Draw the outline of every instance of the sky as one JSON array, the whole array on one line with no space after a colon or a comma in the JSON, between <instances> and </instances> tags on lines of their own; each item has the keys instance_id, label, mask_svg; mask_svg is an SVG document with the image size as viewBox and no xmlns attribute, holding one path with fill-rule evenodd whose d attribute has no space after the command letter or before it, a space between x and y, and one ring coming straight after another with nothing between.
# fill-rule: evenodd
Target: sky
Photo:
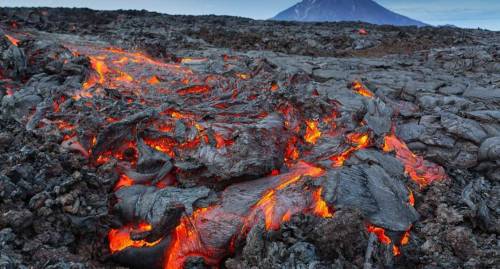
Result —
<instances>
[{"instance_id":1,"label":"sky","mask_svg":"<svg viewBox=\"0 0 500 269\"><path fill-rule=\"evenodd\" d=\"M268 19L301 0L139 0L124 1L120 0L0 0L0 6L43 6L56 7L60 6L71 7L85 7L108 10L117 9L143 9L171 14L191 14L196 15L209 14L241 16L257 19ZM500 0L375 0L380 4L396 12L432 25L442 25L449 24L469 28L483 28L493 30L500 30Z\"/></svg>"}]
</instances>

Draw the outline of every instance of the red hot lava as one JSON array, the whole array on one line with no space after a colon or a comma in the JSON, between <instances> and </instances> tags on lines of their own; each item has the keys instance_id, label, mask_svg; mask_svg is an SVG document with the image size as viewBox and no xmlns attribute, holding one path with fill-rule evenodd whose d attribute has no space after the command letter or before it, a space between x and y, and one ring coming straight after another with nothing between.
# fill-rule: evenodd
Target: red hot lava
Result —
<instances>
[{"instance_id":1,"label":"red hot lava","mask_svg":"<svg viewBox=\"0 0 500 269\"><path fill-rule=\"evenodd\" d=\"M164 254L165 260L164 268L172 269L181 268L188 256L202 256L209 265L217 265L224 256L233 249L235 240L246 233L261 221L267 230L275 230L297 213L310 213L323 218L334 217L334 212L322 198L323 188L310 188L303 185L306 178L314 179L324 175L326 170L300 160L309 153L301 149L307 147L311 148L322 142L323 138L337 130L335 125L336 113L313 120L303 120L296 108L288 104L279 110L284 119L284 128L289 136L284 147L283 158L290 171L282 174L276 168L267 179L270 184L244 213L227 213L222 203L205 208L196 209L191 215L182 217L179 225L169 234L171 241ZM144 144L175 159L177 150L195 150L201 145L209 143L208 127L202 120L202 115L187 110L193 99L203 98L218 110L227 110L238 96L246 94L246 100L255 100L259 94L253 93L249 94L238 88L238 84L251 79L253 74L243 73L232 73L234 84L229 83L223 76L212 75L204 77L195 74L183 65L203 63L208 59L183 58L176 64L168 64L156 61L140 53L132 53L113 48L103 49L73 46L72 50L88 55L93 71L86 79L81 90L72 96L76 100L105 96L104 88L117 89L131 101L125 104L131 107L137 104L158 108L163 104L156 94L150 95L149 89L158 89L155 93L178 95L186 102L185 112L173 107L162 108L158 120L143 122L160 135L143 137ZM385 137L384 152L396 152L396 157L404 164L406 173L422 187L445 176L442 168L428 163L411 152L404 143L391 134ZM110 252L116 253L128 247L149 247L157 245L160 241L131 240L131 233L152 231L152 225L142 222L110 230L108 235ZM371 133L353 132L343 136L348 146L342 153L329 157L332 167L341 167L355 151L371 146ZM125 141L122 145L97 156L97 164L103 164L113 159L128 163L134 168L138 161L137 141ZM231 236L223 247L215 244L202 234L208 232L205 227L213 220L227 220L237 232ZM74 130L77 126L65 121L54 122L61 130L72 133L66 138L74 142L73 147L88 157L96 144L95 136L88 151L78 143ZM234 146L235 140L222 128L209 133L217 150L225 150ZM393 243L383 228L367 225L368 232L375 234L384 245ZM188 138L180 142L173 137L179 123L192 132ZM356 80L352 85L354 92L369 98L374 98L374 94ZM115 190L133 185L135 180L121 172ZM275 82L266 82L261 89L273 92L286 87ZM264 118L274 111L258 111L252 118ZM244 117L244 114L221 114L216 117ZM119 117L114 118L104 115L109 124L120 121ZM289 189L301 188L300 192L291 198ZM408 244L409 230L401 240L401 245ZM61 101L54 102L54 112L60 112ZM227 87L221 89L213 86L216 80ZM414 205L414 198L411 192L407 203ZM235 59L225 55L224 60L229 63ZM158 183L157 187L168 188L168 184ZM399 254L399 248L394 244L394 255ZM226 99L217 98L216 94L225 94ZM320 94L315 90L314 98ZM175 171L168 176L175 177ZM17 41L9 38L17 46Z\"/></svg>"},{"instance_id":2,"label":"red hot lava","mask_svg":"<svg viewBox=\"0 0 500 269\"><path fill-rule=\"evenodd\" d=\"M129 225L122 227L119 229L111 229L108 234L109 246L111 253L115 253L120 251L128 247L149 247L158 244L161 240L150 243L144 240L132 240L130 236L132 232L144 232L152 230L152 225L142 222L137 225Z\"/></svg>"},{"instance_id":3,"label":"red hot lava","mask_svg":"<svg viewBox=\"0 0 500 269\"><path fill-rule=\"evenodd\" d=\"M10 41L12 45L17 46L19 45L20 40L19 40L15 38L10 35L5 35L6 38Z\"/></svg>"},{"instance_id":4,"label":"red hot lava","mask_svg":"<svg viewBox=\"0 0 500 269\"><path fill-rule=\"evenodd\" d=\"M317 121L309 120L305 122L307 126L305 137L304 135L304 140L309 143L312 144L316 144L316 142L321 136L321 131L319 131L318 127L318 123Z\"/></svg>"},{"instance_id":5,"label":"red hot lava","mask_svg":"<svg viewBox=\"0 0 500 269\"><path fill-rule=\"evenodd\" d=\"M352 87L354 91L361 95L372 98L374 96L373 92L372 92L364 86L361 82L357 81L355 81L352 83Z\"/></svg>"},{"instance_id":6,"label":"red hot lava","mask_svg":"<svg viewBox=\"0 0 500 269\"><path fill-rule=\"evenodd\" d=\"M436 180L440 180L445 179L446 175L443 168L437 165L430 163L426 161L421 157L414 154L408 148L405 143L398 139L394 134L390 134L385 137L385 141L384 145L383 150L387 152L392 152L393 150L396 154L396 158L400 160L404 164L405 172L409 175L411 179L417 183L422 187L424 187Z\"/></svg>"},{"instance_id":7,"label":"red hot lava","mask_svg":"<svg viewBox=\"0 0 500 269\"><path fill-rule=\"evenodd\" d=\"M354 152L360 149L368 147L370 143L370 138L368 134L365 134L354 133L347 135L347 141L348 141L354 146L351 146L346 150L340 154L335 156L329 157L332 162L332 166L335 167L341 167L350 155Z\"/></svg>"},{"instance_id":8,"label":"red hot lava","mask_svg":"<svg viewBox=\"0 0 500 269\"><path fill-rule=\"evenodd\" d=\"M305 211L310 211L321 217L333 217L331 211L321 197L321 189L314 191L309 191L310 198L308 202L301 204L301 207L291 207L286 203L287 199L281 196L281 192L290 186L299 182L305 177L310 177L315 178L324 174L323 169L301 162L300 162L291 169L291 172L277 176L278 182L274 187L265 192L246 215L236 215L227 213L221 205L198 209L190 216L186 216L182 218L180 223L172 234L172 242L168 248L165 255L166 259L164 268L181 269L187 257L192 255L204 257L206 263L212 265L217 265L221 258L231 249L230 244L222 248L211 247L210 240L204 242L201 236L204 227L212 220L217 220L222 221L226 219L228 223L236 223L240 226L236 230L245 233L263 218L266 230L275 230L279 228L282 223L288 221L293 214ZM236 234L232 236L235 238L242 235Z\"/></svg>"}]
</instances>

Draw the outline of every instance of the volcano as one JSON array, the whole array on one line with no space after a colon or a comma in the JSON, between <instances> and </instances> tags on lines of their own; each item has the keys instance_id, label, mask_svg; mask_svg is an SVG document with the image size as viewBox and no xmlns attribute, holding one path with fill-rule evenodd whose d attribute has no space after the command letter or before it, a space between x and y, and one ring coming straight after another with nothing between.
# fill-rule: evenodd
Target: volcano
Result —
<instances>
[{"instance_id":1,"label":"volcano","mask_svg":"<svg viewBox=\"0 0 500 269\"><path fill-rule=\"evenodd\" d=\"M315 22L330 21L328 22L347 21L359 21L382 25L411 26L425 26L426 24L391 11L385 8L374 1L370 0L303 0L303 1L281 12L274 17L273 20L294 21Z\"/></svg>"}]
</instances>

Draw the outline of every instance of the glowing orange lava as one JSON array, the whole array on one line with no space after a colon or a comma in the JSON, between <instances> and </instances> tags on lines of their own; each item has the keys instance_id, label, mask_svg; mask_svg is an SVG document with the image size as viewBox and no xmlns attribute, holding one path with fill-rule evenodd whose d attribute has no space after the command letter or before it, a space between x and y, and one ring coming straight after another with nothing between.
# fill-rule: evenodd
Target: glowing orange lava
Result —
<instances>
[{"instance_id":1,"label":"glowing orange lava","mask_svg":"<svg viewBox=\"0 0 500 269\"><path fill-rule=\"evenodd\" d=\"M275 191L274 190L270 190L263 196L255 206L260 209L263 213L264 214L265 226L267 230L274 230L278 229L281 223L280 221L274 221L275 212L274 209L276 205ZM284 219L282 215L280 219Z\"/></svg>"},{"instance_id":2,"label":"glowing orange lava","mask_svg":"<svg viewBox=\"0 0 500 269\"><path fill-rule=\"evenodd\" d=\"M195 115L188 113L175 110L171 109L168 109L163 112L162 113L162 114L169 115L173 118L178 119L191 119L195 117Z\"/></svg>"},{"instance_id":3,"label":"glowing orange lava","mask_svg":"<svg viewBox=\"0 0 500 269\"><path fill-rule=\"evenodd\" d=\"M17 39L9 35L5 35L5 36L9 41L12 45L17 46L18 46L18 45L20 41Z\"/></svg>"},{"instance_id":4,"label":"glowing orange lava","mask_svg":"<svg viewBox=\"0 0 500 269\"><path fill-rule=\"evenodd\" d=\"M104 51L106 51L113 54L117 56L125 57L129 58L130 61L134 63L143 64L153 65L156 66L170 69L178 71L183 73L190 74L193 72L190 69L171 64L164 63L153 59L142 53L138 52L128 52L118 48L109 48Z\"/></svg>"},{"instance_id":5,"label":"glowing orange lava","mask_svg":"<svg viewBox=\"0 0 500 269\"><path fill-rule=\"evenodd\" d=\"M63 120L58 120L54 122L60 130L65 130L70 131L75 129L76 127L74 125Z\"/></svg>"},{"instance_id":6,"label":"glowing orange lava","mask_svg":"<svg viewBox=\"0 0 500 269\"><path fill-rule=\"evenodd\" d=\"M182 96L182 95L195 94L205 94L210 92L210 87L206 85L198 85L190 87L184 89L178 90L177 93Z\"/></svg>"},{"instance_id":7,"label":"glowing orange lava","mask_svg":"<svg viewBox=\"0 0 500 269\"><path fill-rule=\"evenodd\" d=\"M144 87L145 82L155 86L162 81L156 76L149 78L144 78L144 74L154 72L153 74L185 76L188 84L193 73L189 68L176 64L169 64L157 61L139 52L127 52L117 48L98 48L91 46L84 46L72 44L66 44L70 48L74 55L86 55L89 59L93 71L83 83L81 90L72 96L76 100L83 98L91 98L96 95L102 95L105 93L104 88L117 89L119 92L129 96L126 101L130 103L136 103L130 95L141 97L148 96L144 94L151 90ZM157 93L170 93L170 89L163 89L157 89ZM146 99L142 99L138 102L145 103L150 102L154 103L154 101ZM95 85L101 86L92 91L87 91Z\"/></svg>"},{"instance_id":8,"label":"glowing orange lava","mask_svg":"<svg viewBox=\"0 0 500 269\"><path fill-rule=\"evenodd\" d=\"M138 226L132 225L127 225L118 229L111 229L108 234L109 246L111 253L115 253L120 251L128 247L150 247L158 244L161 240L156 241L151 243L144 240L139 240L135 241L131 239L130 234L133 232L144 232L149 231L153 228L151 225L143 222L137 225Z\"/></svg>"},{"instance_id":9,"label":"glowing orange lava","mask_svg":"<svg viewBox=\"0 0 500 269\"><path fill-rule=\"evenodd\" d=\"M377 227L373 225L369 224L368 226L367 224L367 231L370 233L374 233L377 237L380 242L387 245L391 243L393 241L385 234L385 230L383 228Z\"/></svg>"},{"instance_id":10,"label":"glowing orange lava","mask_svg":"<svg viewBox=\"0 0 500 269\"><path fill-rule=\"evenodd\" d=\"M133 77L125 72L117 70L116 72L120 75L116 78L116 81L126 82L130 83L130 82L134 81Z\"/></svg>"},{"instance_id":11,"label":"glowing orange lava","mask_svg":"<svg viewBox=\"0 0 500 269\"><path fill-rule=\"evenodd\" d=\"M231 146L234 142L233 140L227 139L226 139L221 135L217 133L214 133L214 137L216 141L216 146L217 148L221 148Z\"/></svg>"},{"instance_id":12,"label":"glowing orange lava","mask_svg":"<svg viewBox=\"0 0 500 269\"><path fill-rule=\"evenodd\" d=\"M370 98L374 96L373 92L372 92L364 86L361 82L357 81L354 81L352 84L352 86L353 90L359 94Z\"/></svg>"},{"instance_id":13,"label":"glowing orange lava","mask_svg":"<svg viewBox=\"0 0 500 269\"><path fill-rule=\"evenodd\" d=\"M405 143L397 138L394 134L390 134L385 137L385 141L383 149L386 152L390 152L395 151L397 159L401 161L404 165L405 171L410 177L414 181L422 187L424 187L436 180L440 180L445 179L446 175L443 168L437 165L430 163L426 162L423 158L414 154L410 151Z\"/></svg>"},{"instance_id":14,"label":"glowing orange lava","mask_svg":"<svg viewBox=\"0 0 500 269\"><path fill-rule=\"evenodd\" d=\"M62 96L58 99L60 100L55 100L53 103L53 111L56 112L60 112L60 104L64 102L67 99L63 96Z\"/></svg>"},{"instance_id":15,"label":"glowing orange lava","mask_svg":"<svg viewBox=\"0 0 500 269\"><path fill-rule=\"evenodd\" d=\"M409 229L405 231L405 232L401 238L400 241L400 245L403 246L407 245L409 243L410 239L410 234L411 226ZM393 254L394 256L398 256L401 255L400 247L395 245L393 245Z\"/></svg>"},{"instance_id":16,"label":"glowing orange lava","mask_svg":"<svg viewBox=\"0 0 500 269\"><path fill-rule=\"evenodd\" d=\"M271 84L271 91L275 91L279 90L279 86L278 83L274 82Z\"/></svg>"},{"instance_id":17,"label":"glowing orange lava","mask_svg":"<svg viewBox=\"0 0 500 269\"><path fill-rule=\"evenodd\" d=\"M113 61L113 63L119 65L123 65L129 61L129 58L127 57L122 57L118 60Z\"/></svg>"},{"instance_id":18,"label":"glowing orange lava","mask_svg":"<svg viewBox=\"0 0 500 269\"><path fill-rule=\"evenodd\" d=\"M408 203L412 206L416 205L415 204L415 199L412 191L410 189L409 192Z\"/></svg>"},{"instance_id":19,"label":"glowing orange lava","mask_svg":"<svg viewBox=\"0 0 500 269\"><path fill-rule=\"evenodd\" d=\"M318 128L318 122L313 120L310 120L306 121L307 128L306 129L306 133L304 137L304 140L309 143L312 144L316 144L317 140L321 137L321 133Z\"/></svg>"},{"instance_id":20,"label":"glowing orange lava","mask_svg":"<svg viewBox=\"0 0 500 269\"><path fill-rule=\"evenodd\" d=\"M217 263L220 257L216 257L223 251L219 250L211 249L204 245L197 230L196 225L198 222L203 221L205 214L211 213L212 208L202 208L197 210L190 216L186 216L182 217L180 223L173 232L172 237L172 242L165 252L166 258L163 268L168 269L183 269L185 260L191 255L202 256L208 264L212 264L213 265Z\"/></svg>"},{"instance_id":21,"label":"glowing orange lava","mask_svg":"<svg viewBox=\"0 0 500 269\"><path fill-rule=\"evenodd\" d=\"M322 169L301 161L296 164L290 173L283 175L278 185L274 188L267 191L255 205L252 212L249 216L247 220L246 226L251 226L255 220L255 217L259 211L263 213L264 216L265 226L267 230L275 230L279 228L281 224L285 214L293 214L302 210L298 208L290 208L285 212L276 210L277 206L277 197L276 199L277 192L284 189L290 185L295 183L305 176L316 177L323 175L326 172Z\"/></svg>"},{"instance_id":22,"label":"glowing orange lava","mask_svg":"<svg viewBox=\"0 0 500 269\"><path fill-rule=\"evenodd\" d=\"M287 143L284 156L285 156L284 160L287 165L289 165L294 161L299 159L299 151L296 145L298 140L297 137L293 136L292 136Z\"/></svg>"},{"instance_id":23,"label":"glowing orange lava","mask_svg":"<svg viewBox=\"0 0 500 269\"><path fill-rule=\"evenodd\" d=\"M91 74L87 80L88 81L85 81L83 85L83 89L86 90L93 86L97 83L102 84L104 84L105 80L106 73L110 72L109 71L107 66L103 60L104 59L96 57L90 56L89 57L93 71L94 69L97 73L98 78L97 76L96 78L94 74Z\"/></svg>"},{"instance_id":24,"label":"glowing orange lava","mask_svg":"<svg viewBox=\"0 0 500 269\"><path fill-rule=\"evenodd\" d=\"M138 158L138 154L136 142L134 141L130 141L123 143L119 148L113 151L107 151L101 154L97 157L96 162L99 166L108 162L113 158L117 160L124 161L126 160L132 164L136 164Z\"/></svg>"},{"instance_id":25,"label":"glowing orange lava","mask_svg":"<svg viewBox=\"0 0 500 269\"><path fill-rule=\"evenodd\" d=\"M351 147L349 148L340 154L335 156L329 157L332 162L332 166L335 167L341 167L350 155L354 152L360 149L368 147L370 143L370 138L368 134L354 133L352 133L347 135L347 140L351 143L355 144L357 146Z\"/></svg>"},{"instance_id":26,"label":"glowing orange lava","mask_svg":"<svg viewBox=\"0 0 500 269\"><path fill-rule=\"evenodd\" d=\"M114 188L115 191L123 187L125 187L132 186L134 183L134 181L126 175L124 174L122 174L119 179Z\"/></svg>"},{"instance_id":27,"label":"glowing orange lava","mask_svg":"<svg viewBox=\"0 0 500 269\"><path fill-rule=\"evenodd\" d=\"M163 268L174 268L172 269L182 268L187 257L192 256L202 256L207 264L216 265L227 250L228 249L215 249L204 243L200 235L199 228L208 220L213 219L224 218L224 214L218 206L206 208L198 209L190 216L183 216L180 223L172 233L172 242L165 253L166 260ZM291 172L282 176L276 187L266 192L254 206L252 211L246 218L245 225L253 225L258 212L262 212L267 229L277 229L282 222L290 220L291 216L301 210L301 208L282 208L275 210L277 201L275 194L286 187L297 182L303 176L319 177L325 173L322 169L300 161L296 166L293 167ZM232 248L231 246L235 241L231 241L228 248L234 250L234 244ZM313 205L313 208L322 207L317 205Z\"/></svg>"},{"instance_id":28,"label":"glowing orange lava","mask_svg":"<svg viewBox=\"0 0 500 269\"><path fill-rule=\"evenodd\" d=\"M394 256L399 256L401 253L400 248L398 246L394 245L392 247L392 251Z\"/></svg>"},{"instance_id":29,"label":"glowing orange lava","mask_svg":"<svg viewBox=\"0 0 500 269\"><path fill-rule=\"evenodd\" d=\"M156 123L154 124L156 129L159 131L166 132L168 133L173 131L174 129L175 128L173 123L165 122L159 122L161 123Z\"/></svg>"},{"instance_id":30,"label":"glowing orange lava","mask_svg":"<svg viewBox=\"0 0 500 269\"><path fill-rule=\"evenodd\" d=\"M148 138L144 139L144 143L152 148L153 148L170 156L170 157L174 157L175 155L174 148L177 144L175 140L169 138L163 137L162 138L152 139L153 138Z\"/></svg>"},{"instance_id":31,"label":"glowing orange lava","mask_svg":"<svg viewBox=\"0 0 500 269\"><path fill-rule=\"evenodd\" d=\"M151 85L155 85L159 83L160 83L160 81L158 77L156 76L152 76L148 81L149 84Z\"/></svg>"},{"instance_id":32,"label":"glowing orange lava","mask_svg":"<svg viewBox=\"0 0 500 269\"><path fill-rule=\"evenodd\" d=\"M214 116L219 117L232 117L263 118L273 111L266 107L265 111L237 112L227 109L244 102L229 99L240 97L259 101L259 91L246 92L245 81L253 77L252 73L231 73L231 79L226 76L193 76L192 71L181 64L190 64L209 61L205 58L179 58L176 65L157 61L137 52L133 53L114 48L107 48L93 53L89 58L93 71L83 84L83 89L77 98L90 97L97 93L107 94L134 112L139 109L142 102L158 99L163 111L141 122L141 127L134 130L134 140L125 142L121 147L101 153L97 158L97 163L102 164L114 158L129 163L133 169L138 159L136 139L142 139L146 145L173 158L176 154L184 158L184 150L192 150L211 141L220 153L231 152L226 149L234 144L234 137L238 137L236 131L220 130L227 127L210 126L213 114L208 110L206 119L197 101L207 101L212 108L225 111ZM268 186L251 195L242 212L228 212L222 203L196 210L190 215L184 215L175 229L171 230L171 241L165 252L164 269L181 269L189 256L202 256L209 265L216 266L229 249L234 249L234 240L222 249L213 249L210 236L206 236L209 221L228 217L230 227L245 233L254 225L263 220L266 230L275 230L298 213L310 213L323 218L331 218L335 214L322 197L323 188L312 188L306 177L318 178L326 173L323 169L300 160L301 154L308 155L312 146L322 137L326 137L335 131L342 132L346 130L333 130L337 113L315 120L305 120L305 133L301 116L306 112L288 103L278 111L283 114L284 122L283 130L289 138L285 146L284 160L290 171L274 169L264 183ZM431 171L434 167L425 164L422 158L414 156L404 144L394 136L389 135L385 139L384 151L395 151L397 158L404 163L406 172L417 182L427 184L443 175L438 171ZM115 253L129 247L150 247L160 243L131 239L131 233L152 231L152 226L146 223L126 225L118 229L110 229L108 236L111 253ZM369 133L350 133L345 136L346 150L330 158L334 167L342 166L352 153L370 145L371 138ZM290 87L288 83L265 82L253 88L264 90L269 96L269 90L276 91ZM383 228L367 225L368 232L375 234L382 243L388 245L392 243ZM182 140L172 135L180 121L190 128L188 138ZM149 95L149 92L184 96L182 102L176 105L165 99ZM155 185L159 188L164 188L175 183L179 167ZM353 91L372 99L375 95L360 82L356 81L352 84ZM122 173L113 190L133 185L135 180ZM61 130L72 130L76 128L68 122L55 122ZM124 116L117 113L102 118L109 124ZM409 230L401 239L401 244L408 244ZM63 101L54 103L54 111L58 112ZM413 193L409 192L408 203L414 205ZM394 255L399 255L399 246L393 246ZM155 129L142 128L143 124L152 124ZM319 96L320 92L314 88L312 96ZM90 108L100 102L87 102ZM240 235L231 233L231 240ZM233 60L228 56L224 56L225 61ZM91 146L97 145L95 136ZM97 111L103 111L107 108L98 107ZM294 191L302 188L305 193ZM227 80L221 84L221 77ZM174 73L165 73L166 69Z\"/></svg>"},{"instance_id":33,"label":"glowing orange lava","mask_svg":"<svg viewBox=\"0 0 500 269\"><path fill-rule=\"evenodd\" d=\"M333 217L333 215L330 210L328 206L321 196L322 192L322 188L318 188L313 194L314 205L313 212L316 215L323 218L329 218Z\"/></svg>"}]
</instances>

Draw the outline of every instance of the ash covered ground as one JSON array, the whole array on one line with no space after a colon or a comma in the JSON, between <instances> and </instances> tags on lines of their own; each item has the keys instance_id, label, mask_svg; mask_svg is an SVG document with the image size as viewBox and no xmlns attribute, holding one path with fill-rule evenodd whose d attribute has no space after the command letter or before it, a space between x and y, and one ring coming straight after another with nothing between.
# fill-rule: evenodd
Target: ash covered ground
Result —
<instances>
[{"instance_id":1,"label":"ash covered ground","mask_svg":"<svg viewBox=\"0 0 500 269\"><path fill-rule=\"evenodd\" d=\"M500 155L500 33L480 30L379 26L357 23L287 23L218 16L173 16L137 11L102 12L83 9L23 9L1 8L0 13L0 199L0 268L113 268L118 267L259 268L496 268L500 262L499 229ZM197 228L197 238L181 233L192 226ZM264 198L272 196L272 211L261 216L271 205ZM110 232L130 239L117 242ZM145 226L130 227L141 220L149 223ZM197 243L184 247L181 242Z\"/></svg>"}]
</instances>

